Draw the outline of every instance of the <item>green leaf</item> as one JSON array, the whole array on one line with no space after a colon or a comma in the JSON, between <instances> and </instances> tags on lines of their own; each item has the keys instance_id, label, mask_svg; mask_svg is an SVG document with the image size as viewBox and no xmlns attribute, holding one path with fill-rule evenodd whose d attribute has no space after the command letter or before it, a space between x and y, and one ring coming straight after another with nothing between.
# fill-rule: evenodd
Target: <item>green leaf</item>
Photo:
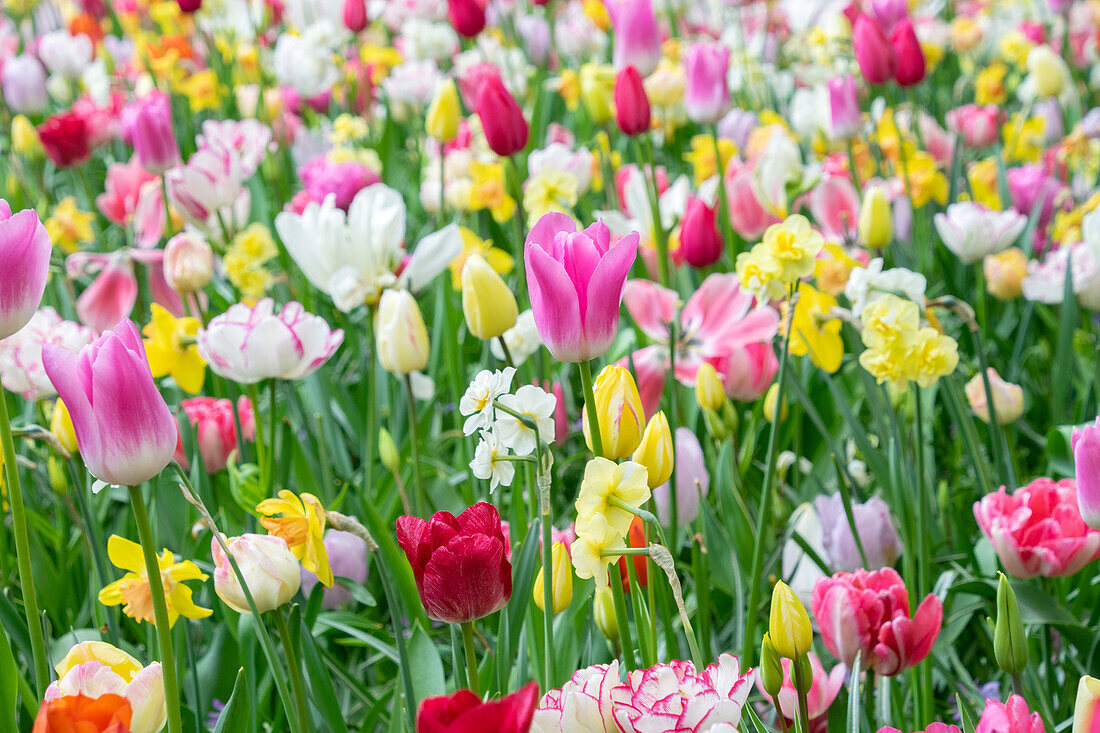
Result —
<instances>
[{"instance_id":1,"label":"green leaf","mask_svg":"<svg viewBox=\"0 0 1100 733\"><path fill-rule=\"evenodd\" d=\"M18 669L15 660L8 638L2 627L0 627L0 720L4 723L0 728L6 728L12 730L17 730L15 715L17 710Z\"/></svg>"},{"instance_id":2,"label":"green leaf","mask_svg":"<svg viewBox=\"0 0 1100 733\"><path fill-rule=\"evenodd\" d=\"M861 692L861 652L856 655L851 670L847 714L846 733L860 733L862 724Z\"/></svg>"},{"instance_id":3,"label":"green leaf","mask_svg":"<svg viewBox=\"0 0 1100 733\"><path fill-rule=\"evenodd\" d=\"M314 637L305 626L300 626L300 647L307 674L307 681L314 705L328 725L328 729L333 733L347 733L347 729L334 687L333 675L328 672L317 649Z\"/></svg>"},{"instance_id":4,"label":"green leaf","mask_svg":"<svg viewBox=\"0 0 1100 733\"><path fill-rule=\"evenodd\" d=\"M409 644L409 663L412 669L416 672L413 678L414 689L418 700L445 694L446 690L445 675L442 662L437 648L423 628L417 626L413 632Z\"/></svg>"},{"instance_id":5,"label":"green leaf","mask_svg":"<svg viewBox=\"0 0 1100 733\"><path fill-rule=\"evenodd\" d=\"M238 671L231 696L220 714L214 733L231 733L248 729L250 716L255 712L251 700L251 692L246 680L243 668Z\"/></svg>"}]
</instances>

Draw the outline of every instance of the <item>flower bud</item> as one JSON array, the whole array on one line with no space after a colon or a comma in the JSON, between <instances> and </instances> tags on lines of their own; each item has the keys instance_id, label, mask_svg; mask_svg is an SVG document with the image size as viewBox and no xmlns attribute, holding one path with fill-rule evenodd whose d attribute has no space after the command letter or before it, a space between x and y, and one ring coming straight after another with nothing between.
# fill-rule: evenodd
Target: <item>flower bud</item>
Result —
<instances>
[{"instance_id":1,"label":"flower bud","mask_svg":"<svg viewBox=\"0 0 1100 733\"><path fill-rule=\"evenodd\" d=\"M358 33L364 30L368 25L368 15L365 0L344 0L343 9L343 21L345 26L353 33Z\"/></svg>"},{"instance_id":2,"label":"flower bud","mask_svg":"<svg viewBox=\"0 0 1100 733\"><path fill-rule=\"evenodd\" d=\"M11 122L12 146L15 152L29 159L34 160L41 158L44 152L36 128L25 115L16 115Z\"/></svg>"},{"instance_id":3,"label":"flower bud","mask_svg":"<svg viewBox=\"0 0 1100 733\"><path fill-rule=\"evenodd\" d=\"M422 371L427 365L430 347L426 327L414 297L406 290L387 289L383 294L379 302L377 314L377 350L379 361L383 368L395 375L403 376L416 371Z\"/></svg>"},{"instance_id":4,"label":"flower bud","mask_svg":"<svg viewBox=\"0 0 1100 733\"><path fill-rule=\"evenodd\" d=\"M653 489L669 480L672 474L674 462L672 434L666 416L659 410L647 423L640 442L632 457L633 461L642 465L647 469L648 486Z\"/></svg>"},{"instance_id":5,"label":"flower bud","mask_svg":"<svg viewBox=\"0 0 1100 733\"><path fill-rule=\"evenodd\" d=\"M780 656L793 660L797 660L808 652L812 645L812 629L807 611L793 590L784 581L779 581L773 589L769 622L769 636L776 651Z\"/></svg>"},{"instance_id":6,"label":"flower bud","mask_svg":"<svg viewBox=\"0 0 1100 733\"><path fill-rule=\"evenodd\" d=\"M612 65L590 63L583 64L580 70L580 79L581 99L586 111L595 125L602 125L610 121L615 113L612 104L616 76Z\"/></svg>"},{"instance_id":7,"label":"flower bud","mask_svg":"<svg viewBox=\"0 0 1100 733\"><path fill-rule=\"evenodd\" d=\"M1015 594L1003 573L999 573L999 579L996 599L997 616L994 634L994 651L997 664L1002 670L1011 675L1020 675L1029 663L1029 650L1028 639L1021 618Z\"/></svg>"},{"instance_id":8,"label":"flower bud","mask_svg":"<svg viewBox=\"0 0 1100 733\"><path fill-rule=\"evenodd\" d=\"M55 436L62 447L71 454L75 454L78 450L78 445L72 420L67 408L61 399L57 399L52 410L50 425L50 432Z\"/></svg>"},{"instance_id":9,"label":"flower bud","mask_svg":"<svg viewBox=\"0 0 1100 733\"><path fill-rule=\"evenodd\" d=\"M572 566L568 553L568 548L564 542L556 542L552 549L552 592L553 614L562 613L570 605L573 594L573 585ZM544 601L544 569L540 569L534 584L533 593L534 600L539 609L545 612Z\"/></svg>"},{"instance_id":10,"label":"flower bud","mask_svg":"<svg viewBox=\"0 0 1100 733\"><path fill-rule=\"evenodd\" d=\"M529 140L529 127L519 104L498 75L491 75L481 81L476 98L476 111L482 124L483 131L490 149L501 157L508 157L524 149ZM477 0L469 0L475 4Z\"/></svg>"},{"instance_id":11,"label":"flower bud","mask_svg":"<svg viewBox=\"0 0 1100 733\"><path fill-rule=\"evenodd\" d=\"M728 400L723 385L715 367L708 362L703 362L697 371L695 391L698 404L705 410L719 412Z\"/></svg>"},{"instance_id":12,"label":"flower bud","mask_svg":"<svg viewBox=\"0 0 1100 733\"><path fill-rule=\"evenodd\" d=\"M860 240L867 246L875 249L884 247L889 243L893 235L893 226L891 206L885 191L880 186L873 186L865 193L858 220L858 233Z\"/></svg>"},{"instance_id":13,"label":"flower bud","mask_svg":"<svg viewBox=\"0 0 1100 733\"><path fill-rule=\"evenodd\" d=\"M791 673L793 677L792 681L797 692L808 693L812 686L813 682L813 669L808 655L804 655L792 663L792 668Z\"/></svg>"},{"instance_id":14,"label":"flower bud","mask_svg":"<svg viewBox=\"0 0 1100 733\"><path fill-rule=\"evenodd\" d=\"M766 693L774 699L782 687L784 680L781 658L771 641L769 634L765 633L763 637L760 666L761 681Z\"/></svg>"},{"instance_id":15,"label":"flower bud","mask_svg":"<svg viewBox=\"0 0 1100 733\"><path fill-rule=\"evenodd\" d=\"M640 443L644 425L644 412L639 393L633 377L627 369L616 365L609 365L603 369L596 379L593 387L604 458L620 459L631 455ZM582 413L582 422L586 443L591 451L595 452L590 433L586 406Z\"/></svg>"},{"instance_id":16,"label":"flower bud","mask_svg":"<svg viewBox=\"0 0 1100 733\"><path fill-rule=\"evenodd\" d=\"M639 135L649 130L651 118L650 104L640 74L634 66L627 66L618 73L614 87L615 114L618 125L624 134L631 136Z\"/></svg>"},{"instance_id":17,"label":"flower bud","mask_svg":"<svg viewBox=\"0 0 1100 733\"><path fill-rule=\"evenodd\" d=\"M55 455L51 455L48 460L47 465L48 472L51 488L56 492L61 495L65 494L69 484L69 478L65 463ZM0 464L0 469L2 469L2 464Z\"/></svg>"},{"instance_id":18,"label":"flower bud","mask_svg":"<svg viewBox=\"0 0 1100 733\"><path fill-rule=\"evenodd\" d=\"M1052 49L1046 45L1037 45L1028 52L1026 66L1029 73L1036 83L1036 90L1040 97L1054 97L1059 95L1062 91L1070 74L1064 60Z\"/></svg>"},{"instance_id":19,"label":"flower bud","mask_svg":"<svg viewBox=\"0 0 1100 733\"><path fill-rule=\"evenodd\" d=\"M259 612L263 613L274 609L288 602L299 590L301 579L299 563L289 549L285 540L273 535L245 534L226 539L227 547L238 565ZM211 550L215 568L214 577L216 594L229 606L240 613L247 614L251 613L248 603L226 554L215 537L211 542Z\"/></svg>"},{"instance_id":20,"label":"flower bud","mask_svg":"<svg viewBox=\"0 0 1100 733\"><path fill-rule=\"evenodd\" d=\"M428 108L425 125L425 129L428 135L440 142L449 142L457 136L461 116L459 98L454 81L449 79L439 85Z\"/></svg>"},{"instance_id":21,"label":"flower bud","mask_svg":"<svg viewBox=\"0 0 1100 733\"><path fill-rule=\"evenodd\" d=\"M1018 247L1011 247L1001 252L985 256L983 264L983 272L986 283L987 292L994 297L1003 301L1013 300L1022 294L1021 282L1027 273L1027 257Z\"/></svg>"},{"instance_id":22,"label":"flower bud","mask_svg":"<svg viewBox=\"0 0 1100 733\"><path fill-rule=\"evenodd\" d=\"M392 437L385 427L379 429L379 453L382 464L390 473L396 475L400 467L400 461L398 449Z\"/></svg>"},{"instance_id":23,"label":"flower bud","mask_svg":"<svg viewBox=\"0 0 1100 733\"><path fill-rule=\"evenodd\" d=\"M617 619L615 612L613 595L609 587L601 590L596 590L593 599L593 615L595 623L605 638L617 645L619 640L619 633Z\"/></svg>"},{"instance_id":24,"label":"flower bud","mask_svg":"<svg viewBox=\"0 0 1100 733\"><path fill-rule=\"evenodd\" d=\"M518 307L513 293L493 267L480 254L472 254L466 260L463 266L461 275L463 312L470 332L480 340L489 340L500 336L515 325L518 315Z\"/></svg>"},{"instance_id":25,"label":"flower bud","mask_svg":"<svg viewBox=\"0 0 1100 733\"><path fill-rule=\"evenodd\" d=\"M696 268L704 268L714 264L721 258L725 246L716 223L716 207L709 206L701 199L692 196L687 204L681 224L680 243L680 252L688 264Z\"/></svg>"},{"instance_id":26,"label":"flower bud","mask_svg":"<svg viewBox=\"0 0 1100 733\"><path fill-rule=\"evenodd\" d=\"M768 390L765 397L763 408L763 413L766 420L770 423L774 423L776 418L778 395L778 384L773 384ZM788 404L784 398L779 414L780 421L786 420L788 412Z\"/></svg>"},{"instance_id":27,"label":"flower bud","mask_svg":"<svg viewBox=\"0 0 1100 733\"><path fill-rule=\"evenodd\" d=\"M188 230L174 236L165 244L164 263L164 276L169 286L178 293L187 294L199 291L209 283L213 275L214 261L212 249L202 236Z\"/></svg>"},{"instance_id":28,"label":"flower bud","mask_svg":"<svg viewBox=\"0 0 1100 733\"><path fill-rule=\"evenodd\" d=\"M1085 675L1080 680L1078 687L1073 719L1072 733L1090 733L1095 730L1098 722L1097 715L1100 710L1100 679Z\"/></svg>"},{"instance_id":29,"label":"flower bud","mask_svg":"<svg viewBox=\"0 0 1100 733\"><path fill-rule=\"evenodd\" d=\"M1024 406L1024 396L1021 386L1003 381L995 369L989 367L987 371L994 410L998 424L1007 425L1015 421L1022 415ZM984 381L980 372L964 385L966 396L974 413L979 419L988 424L990 417Z\"/></svg>"}]
</instances>

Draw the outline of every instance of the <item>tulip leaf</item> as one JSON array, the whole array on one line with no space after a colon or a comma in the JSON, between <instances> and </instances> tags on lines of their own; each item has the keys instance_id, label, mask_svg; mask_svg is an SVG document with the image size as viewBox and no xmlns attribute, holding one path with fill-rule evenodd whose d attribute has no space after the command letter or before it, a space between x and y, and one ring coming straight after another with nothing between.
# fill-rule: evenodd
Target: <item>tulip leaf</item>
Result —
<instances>
[{"instance_id":1,"label":"tulip leaf","mask_svg":"<svg viewBox=\"0 0 1100 733\"><path fill-rule=\"evenodd\" d=\"M446 680L441 658L437 647L422 627L417 626L411 636L409 643L409 664L414 671L413 684L417 700L422 700L429 697L438 696L446 693Z\"/></svg>"},{"instance_id":2,"label":"tulip leaf","mask_svg":"<svg viewBox=\"0 0 1100 733\"><path fill-rule=\"evenodd\" d=\"M300 626L300 647L307 674L307 679L314 706L320 713L332 733L347 733L346 724L333 685L334 677L326 668L317 649L315 639L306 626ZM299 609L295 608L295 616L299 614Z\"/></svg>"},{"instance_id":3,"label":"tulip leaf","mask_svg":"<svg viewBox=\"0 0 1100 733\"><path fill-rule=\"evenodd\" d=\"M18 683L18 670L6 632L0 626L0 716L0 720L4 723L3 727L12 730L18 730L15 722L15 714L17 710L17 704L16 700Z\"/></svg>"},{"instance_id":4,"label":"tulip leaf","mask_svg":"<svg viewBox=\"0 0 1100 733\"><path fill-rule=\"evenodd\" d=\"M371 592L367 589L365 585L350 578L339 576L335 577L336 582L347 590L356 601L364 605L373 607L377 605L376 600Z\"/></svg>"},{"instance_id":5,"label":"tulip leaf","mask_svg":"<svg viewBox=\"0 0 1100 733\"><path fill-rule=\"evenodd\" d=\"M1061 425L1053 428L1046 434L1046 453L1048 460L1048 473L1054 477L1075 475L1074 457L1071 448L1071 436L1077 425Z\"/></svg>"},{"instance_id":6,"label":"tulip leaf","mask_svg":"<svg viewBox=\"0 0 1100 733\"><path fill-rule=\"evenodd\" d=\"M768 729L763 723L750 705L746 705L743 710L743 716L747 718L752 727L750 730L749 725L743 725L742 730L746 733L768 733Z\"/></svg>"},{"instance_id":7,"label":"tulip leaf","mask_svg":"<svg viewBox=\"0 0 1100 733\"><path fill-rule=\"evenodd\" d=\"M221 712L213 733L230 733L248 729L250 717L253 713L254 709L251 699L251 688L245 679L244 669L240 668L238 672L230 698Z\"/></svg>"},{"instance_id":8,"label":"tulip leaf","mask_svg":"<svg viewBox=\"0 0 1100 733\"><path fill-rule=\"evenodd\" d=\"M861 696L861 652L857 652L851 668L847 714L846 733L861 733L862 719Z\"/></svg>"}]
</instances>

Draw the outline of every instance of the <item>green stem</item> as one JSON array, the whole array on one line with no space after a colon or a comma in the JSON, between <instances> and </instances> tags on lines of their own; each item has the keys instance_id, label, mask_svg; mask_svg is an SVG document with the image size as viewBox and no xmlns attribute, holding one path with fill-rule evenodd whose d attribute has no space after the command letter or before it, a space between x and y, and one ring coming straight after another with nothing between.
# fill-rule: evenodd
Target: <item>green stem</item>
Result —
<instances>
[{"instance_id":1,"label":"green stem","mask_svg":"<svg viewBox=\"0 0 1100 733\"><path fill-rule=\"evenodd\" d=\"M19 575L32 649L33 662L38 698L42 697L50 681L49 663L45 645L41 618L30 559L29 539L21 484L18 471L6 397L0 393L0 441L3 445L4 465L12 513Z\"/></svg>"},{"instance_id":2,"label":"green stem","mask_svg":"<svg viewBox=\"0 0 1100 733\"><path fill-rule=\"evenodd\" d=\"M625 601L625 596L622 586L621 576L617 562L610 563L609 578L613 598L620 645L626 668L628 672L636 668L633 644ZM632 552L623 552L624 555L643 554ZM643 550L648 553L644 548L629 548L632 549Z\"/></svg>"},{"instance_id":3,"label":"green stem","mask_svg":"<svg viewBox=\"0 0 1100 733\"><path fill-rule=\"evenodd\" d=\"M724 184L724 171L721 158L720 141L717 124L712 129L716 167L718 178L719 206L718 215L720 230L725 241L726 247L731 248L731 257L735 257L737 253L732 251L734 238L729 217L729 207L726 190Z\"/></svg>"},{"instance_id":4,"label":"green stem","mask_svg":"<svg viewBox=\"0 0 1100 733\"><path fill-rule=\"evenodd\" d=\"M248 395L252 406L254 418L261 418L254 419L255 431L255 440L257 463L260 471L261 483L267 496L268 483L264 474L267 464L266 456L268 447L267 437L263 428L263 423L260 413L259 393L254 383L247 386Z\"/></svg>"},{"instance_id":5,"label":"green stem","mask_svg":"<svg viewBox=\"0 0 1100 733\"><path fill-rule=\"evenodd\" d=\"M552 550L552 506L550 490L552 477L543 475L542 445L536 431L537 476L536 480L540 501L540 510L542 529L543 600L544 612L545 683L548 688L554 684L554 668L553 623L554 612L553 595L554 584ZM563 568L562 572L572 572L570 568Z\"/></svg>"},{"instance_id":6,"label":"green stem","mask_svg":"<svg viewBox=\"0 0 1100 733\"><path fill-rule=\"evenodd\" d=\"M808 732L810 729L810 721L808 713L807 687L802 668L795 659L791 664L792 669L794 673L798 702L799 714L802 730Z\"/></svg>"},{"instance_id":7,"label":"green stem","mask_svg":"<svg viewBox=\"0 0 1100 733\"><path fill-rule=\"evenodd\" d=\"M590 364L588 361L580 361L578 365L580 372L587 417L593 452L596 457L604 457L604 450L596 408Z\"/></svg>"},{"instance_id":8,"label":"green stem","mask_svg":"<svg viewBox=\"0 0 1100 733\"><path fill-rule=\"evenodd\" d=\"M668 244L663 228L660 213L659 197L657 188L655 164L652 148L641 144L635 136L632 140L639 166L639 174L643 176L648 194L653 222L653 230L652 234L657 254L659 281L662 286L669 287L670 274ZM648 177L645 170L647 162L650 169Z\"/></svg>"},{"instance_id":9,"label":"green stem","mask_svg":"<svg viewBox=\"0 0 1100 733\"><path fill-rule=\"evenodd\" d=\"M296 648L286 621L285 608L276 608L272 614L275 619L277 629L281 639L290 675L290 684L295 700L296 713L301 730L306 731L310 729L308 709L301 669Z\"/></svg>"},{"instance_id":10,"label":"green stem","mask_svg":"<svg viewBox=\"0 0 1100 733\"><path fill-rule=\"evenodd\" d=\"M129 491L148 578L154 611L155 625L162 668L167 712L167 733L181 733L182 727L175 657L164 589L151 526L142 491L141 486L129 486Z\"/></svg>"},{"instance_id":11,"label":"green stem","mask_svg":"<svg viewBox=\"0 0 1100 733\"><path fill-rule=\"evenodd\" d=\"M416 516L422 515L423 505L426 500L421 479L420 462L419 438L417 426L417 418L415 400L413 393L410 374L404 376L408 409L411 453L415 492L413 504Z\"/></svg>"},{"instance_id":12,"label":"green stem","mask_svg":"<svg viewBox=\"0 0 1100 733\"><path fill-rule=\"evenodd\" d=\"M476 652L474 641L474 621L468 621L461 624L462 628L464 644L464 652L466 659L468 680L470 689L476 696L480 697L480 685Z\"/></svg>"}]
</instances>

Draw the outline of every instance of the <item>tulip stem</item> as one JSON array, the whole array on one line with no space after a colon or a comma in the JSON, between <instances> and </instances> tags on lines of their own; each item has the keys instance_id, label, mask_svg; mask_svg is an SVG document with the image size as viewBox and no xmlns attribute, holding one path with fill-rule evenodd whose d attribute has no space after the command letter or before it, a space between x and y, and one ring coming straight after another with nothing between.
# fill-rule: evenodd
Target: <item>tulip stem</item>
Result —
<instances>
[{"instance_id":1,"label":"tulip stem","mask_svg":"<svg viewBox=\"0 0 1100 733\"><path fill-rule=\"evenodd\" d=\"M536 430L536 452L538 459L536 474L540 503L542 538L544 641L545 657L544 661L545 681L546 689L554 685L554 669L553 620L555 611L553 593L555 585L552 551L552 529L551 476L549 467L543 461L542 444ZM563 568L562 572L571 572L571 569Z\"/></svg>"},{"instance_id":2,"label":"tulip stem","mask_svg":"<svg viewBox=\"0 0 1100 733\"><path fill-rule=\"evenodd\" d=\"M461 624L462 628L464 645L464 654L466 658L469 689L477 696L481 697L477 656L474 641L475 630L473 621L466 621Z\"/></svg>"},{"instance_id":3,"label":"tulip stem","mask_svg":"<svg viewBox=\"0 0 1100 733\"><path fill-rule=\"evenodd\" d=\"M729 207L726 189L724 183L724 170L722 162L720 146L720 137L717 125L714 125L712 129L714 148L716 159L716 170L718 178L719 208L719 213L720 228L726 245L724 249L729 248L731 256L735 258L737 253L732 250L734 239L729 216Z\"/></svg>"},{"instance_id":4,"label":"tulip stem","mask_svg":"<svg viewBox=\"0 0 1100 733\"><path fill-rule=\"evenodd\" d=\"M795 659L791 664L795 679L795 685L797 692L800 722L802 730L808 733L810 729L810 722L808 712L808 702L807 698L808 690L802 667Z\"/></svg>"},{"instance_id":5,"label":"tulip stem","mask_svg":"<svg viewBox=\"0 0 1100 733\"><path fill-rule=\"evenodd\" d=\"M6 397L0 393L0 440L3 450L3 461L12 513L19 576L31 643L37 693L39 698L43 696L50 681L49 663L44 641L41 616L31 567L29 541L23 496L17 465Z\"/></svg>"},{"instance_id":6,"label":"tulip stem","mask_svg":"<svg viewBox=\"0 0 1100 733\"><path fill-rule=\"evenodd\" d=\"M622 585L622 580L617 563L612 563L614 571L610 573L610 585L613 597L619 640L619 645L623 655L625 665L628 672L636 669L636 664L624 593ZM629 551L634 549L643 550L648 554L648 548L623 548L627 551L619 553L624 555L643 554ZM668 652L672 655L672 649Z\"/></svg>"},{"instance_id":7,"label":"tulip stem","mask_svg":"<svg viewBox=\"0 0 1100 733\"><path fill-rule=\"evenodd\" d=\"M422 513L423 505L426 499L421 479L419 441L417 415L410 374L404 375L407 400L412 464L415 490L413 505L418 516Z\"/></svg>"},{"instance_id":8,"label":"tulip stem","mask_svg":"<svg viewBox=\"0 0 1100 733\"><path fill-rule=\"evenodd\" d=\"M151 526L141 486L128 486L132 508L135 517L140 542L144 558L154 612L155 625L163 674L163 681L167 711L167 733L181 733L182 727L175 657L164 589Z\"/></svg>"},{"instance_id":9,"label":"tulip stem","mask_svg":"<svg viewBox=\"0 0 1100 733\"><path fill-rule=\"evenodd\" d=\"M658 192L655 161L651 144L643 146L638 137L633 137L632 141L635 148L635 155L638 161L639 173L643 178L648 195L651 211L653 232L649 233L653 239L657 254L658 271L660 284L665 287L669 287L670 272L669 268L668 243L661 219L659 192ZM648 177L645 170L647 162L650 170Z\"/></svg>"},{"instance_id":10,"label":"tulip stem","mask_svg":"<svg viewBox=\"0 0 1100 733\"><path fill-rule=\"evenodd\" d=\"M604 452L593 388L593 383L589 361L582 361L578 363L580 371L584 398L593 453L597 457L602 457Z\"/></svg>"},{"instance_id":11,"label":"tulip stem","mask_svg":"<svg viewBox=\"0 0 1100 733\"><path fill-rule=\"evenodd\" d=\"M789 354L791 321L795 308L790 306L787 310L787 326L783 333L787 334L784 338L783 351L777 378L776 408L769 435L761 503L758 512L755 530L756 532L750 575L751 584L745 623L742 658L742 663L747 666L752 666L755 653L755 627L759 610L759 602L762 583L760 575L763 563L763 547L766 537L765 527L771 510L778 442L778 435L781 424L784 386ZM794 296L794 286L789 288L788 299Z\"/></svg>"},{"instance_id":12,"label":"tulip stem","mask_svg":"<svg viewBox=\"0 0 1100 733\"><path fill-rule=\"evenodd\" d=\"M290 684L295 700L295 704L300 730L305 731L310 730L308 709L304 689L304 685L296 647L287 624L285 611L282 607L274 609L272 614L275 619L276 626L281 639L290 675Z\"/></svg>"}]
</instances>

